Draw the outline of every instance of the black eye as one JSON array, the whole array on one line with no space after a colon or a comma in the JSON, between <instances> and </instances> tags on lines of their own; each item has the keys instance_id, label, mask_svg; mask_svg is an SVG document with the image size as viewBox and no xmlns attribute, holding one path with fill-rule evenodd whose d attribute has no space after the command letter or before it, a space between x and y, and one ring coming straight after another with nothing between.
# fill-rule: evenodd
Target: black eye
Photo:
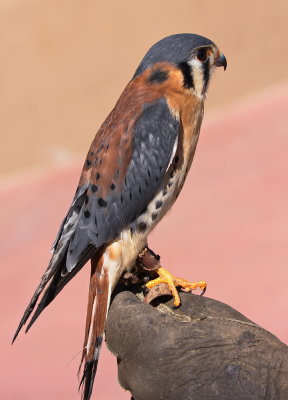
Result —
<instances>
[{"instance_id":1,"label":"black eye","mask_svg":"<svg viewBox=\"0 0 288 400\"><path fill-rule=\"evenodd\" d=\"M197 59L202 62L203 62L207 61L209 54L209 53L207 48L199 48L201 49L197 50L196 55Z\"/></svg>"}]
</instances>

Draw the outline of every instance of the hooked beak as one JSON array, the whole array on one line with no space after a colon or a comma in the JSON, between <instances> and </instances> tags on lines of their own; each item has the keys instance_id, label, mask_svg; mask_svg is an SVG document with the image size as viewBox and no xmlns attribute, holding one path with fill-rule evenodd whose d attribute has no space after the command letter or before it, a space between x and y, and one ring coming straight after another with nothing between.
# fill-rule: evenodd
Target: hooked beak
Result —
<instances>
[{"instance_id":1,"label":"hooked beak","mask_svg":"<svg viewBox=\"0 0 288 400\"><path fill-rule=\"evenodd\" d=\"M225 55L221 53L219 57L215 60L215 65L218 67L223 67L225 72L227 65L227 61Z\"/></svg>"}]
</instances>

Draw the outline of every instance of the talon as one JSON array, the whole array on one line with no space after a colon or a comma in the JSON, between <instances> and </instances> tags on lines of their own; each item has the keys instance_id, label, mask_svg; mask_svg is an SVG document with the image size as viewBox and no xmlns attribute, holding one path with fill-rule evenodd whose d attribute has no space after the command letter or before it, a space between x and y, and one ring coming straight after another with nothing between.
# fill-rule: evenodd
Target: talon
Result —
<instances>
[{"instance_id":1,"label":"talon","mask_svg":"<svg viewBox=\"0 0 288 400\"><path fill-rule=\"evenodd\" d=\"M166 283L168 286L170 291L174 298L174 307L180 306L181 300L178 292L176 287L179 286L182 290L186 292L190 292L198 288L202 289L201 296L205 293L207 285L205 281L193 282L188 282L188 281L174 276L169 272L162 267L160 267L155 270L158 273L159 277L153 280L149 281L146 285L149 290L156 285L162 283Z\"/></svg>"},{"instance_id":2,"label":"talon","mask_svg":"<svg viewBox=\"0 0 288 400\"><path fill-rule=\"evenodd\" d=\"M203 296L205 293L207 288L207 284L202 290L202 293L201 291L200 296Z\"/></svg>"}]
</instances>

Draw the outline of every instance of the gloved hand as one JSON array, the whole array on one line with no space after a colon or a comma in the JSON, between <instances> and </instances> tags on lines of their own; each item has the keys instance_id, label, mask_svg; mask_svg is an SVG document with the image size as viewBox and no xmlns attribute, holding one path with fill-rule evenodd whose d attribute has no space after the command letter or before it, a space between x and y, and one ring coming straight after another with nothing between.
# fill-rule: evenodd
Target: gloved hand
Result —
<instances>
[{"instance_id":1,"label":"gloved hand","mask_svg":"<svg viewBox=\"0 0 288 400\"><path fill-rule=\"evenodd\" d=\"M106 332L106 339L109 349L117 356L119 381L124 388L130 391L135 400L257 400L288 400L288 347L273 335L251 321L237 311L225 304L209 298L191 294L181 293L182 305L177 309L172 309L173 301L161 303L154 307L144 302L126 288L122 288L115 296L109 311Z\"/></svg>"}]
</instances>

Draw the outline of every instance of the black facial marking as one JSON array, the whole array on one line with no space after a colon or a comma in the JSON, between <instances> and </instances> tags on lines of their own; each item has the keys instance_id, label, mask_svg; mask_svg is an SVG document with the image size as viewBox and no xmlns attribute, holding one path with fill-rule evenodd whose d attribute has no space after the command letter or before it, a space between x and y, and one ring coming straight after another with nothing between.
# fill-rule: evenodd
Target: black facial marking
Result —
<instances>
[{"instance_id":1,"label":"black facial marking","mask_svg":"<svg viewBox=\"0 0 288 400\"><path fill-rule=\"evenodd\" d=\"M181 71L183 75L184 83L184 87L188 89L190 88L194 88L194 84L192 74L191 67L188 63L184 62L179 64L178 63L178 67Z\"/></svg>"},{"instance_id":2,"label":"black facial marking","mask_svg":"<svg viewBox=\"0 0 288 400\"><path fill-rule=\"evenodd\" d=\"M87 210L84 211L84 216L85 218L89 218L90 216L90 212Z\"/></svg>"},{"instance_id":3,"label":"black facial marking","mask_svg":"<svg viewBox=\"0 0 288 400\"><path fill-rule=\"evenodd\" d=\"M86 161L86 166L89 167L91 166L91 162L88 158Z\"/></svg>"},{"instance_id":4,"label":"black facial marking","mask_svg":"<svg viewBox=\"0 0 288 400\"><path fill-rule=\"evenodd\" d=\"M153 221L157 218L158 214L157 213L153 213L151 217Z\"/></svg>"},{"instance_id":5,"label":"black facial marking","mask_svg":"<svg viewBox=\"0 0 288 400\"><path fill-rule=\"evenodd\" d=\"M157 83L159 84L162 83L168 79L169 75L168 71L162 70L159 68L153 71L152 72L148 80L148 82L152 84Z\"/></svg>"},{"instance_id":6,"label":"black facial marking","mask_svg":"<svg viewBox=\"0 0 288 400\"><path fill-rule=\"evenodd\" d=\"M167 194L167 190L165 187L162 192L163 196L166 196Z\"/></svg>"},{"instance_id":7,"label":"black facial marking","mask_svg":"<svg viewBox=\"0 0 288 400\"><path fill-rule=\"evenodd\" d=\"M92 184L91 187L91 191L94 193L98 191L98 186L94 184Z\"/></svg>"},{"instance_id":8,"label":"black facial marking","mask_svg":"<svg viewBox=\"0 0 288 400\"><path fill-rule=\"evenodd\" d=\"M179 160L179 156L177 154L174 159L175 164L177 164Z\"/></svg>"},{"instance_id":9,"label":"black facial marking","mask_svg":"<svg viewBox=\"0 0 288 400\"><path fill-rule=\"evenodd\" d=\"M137 226L137 227L140 233L141 232L145 232L145 231L147 227L146 223L142 222L140 222Z\"/></svg>"},{"instance_id":10,"label":"black facial marking","mask_svg":"<svg viewBox=\"0 0 288 400\"><path fill-rule=\"evenodd\" d=\"M90 155L93 156L94 154L93 150L92 152L91 150Z\"/></svg>"},{"instance_id":11,"label":"black facial marking","mask_svg":"<svg viewBox=\"0 0 288 400\"><path fill-rule=\"evenodd\" d=\"M87 205L89 201L89 199L87 195L85 198L85 204Z\"/></svg>"},{"instance_id":12,"label":"black facial marking","mask_svg":"<svg viewBox=\"0 0 288 400\"><path fill-rule=\"evenodd\" d=\"M97 181L100 177L101 176L100 173L97 172L96 175L96 179Z\"/></svg>"},{"instance_id":13,"label":"black facial marking","mask_svg":"<svg viewBox=\"0 0 288 400\"><path fill-rule=\"evenodd\" d=\"M210 70L209 59L201 65L203 65L203 78L204 82L203 89L203 94L205 93L209 82L210 74Z\"/></svg>"},{"instance_id":14,"label":"black facial marking","mask_svg":"<svg viewBox=\"0 0 288 400\"><path fill-rule=\"evenodd\" d=\"M102 198L99 198L98 201L99 206L102 207L106 207L107 206L107 202Z\"/></svg>"},{"instance_id":15,"label":"black facial marking","mask_svg":"<svg viewBox=\"0 0 288 400\"><path fill-rule=\"evenodd\" d=\"M155 207L157 209L159 209L163 204L163 202L161 201L157 201Z\"/></svg>"},{"instance_id":16,"label":"black facial marking","mask_svg":"<svg viewBox=\"0 0 288 400\"><path fill-rule=\"evenodd\" d=\"M112 183L111 186L110 186L112 191L115 190L116 187L114 183Z\"/></svg>"}]
</instances>

